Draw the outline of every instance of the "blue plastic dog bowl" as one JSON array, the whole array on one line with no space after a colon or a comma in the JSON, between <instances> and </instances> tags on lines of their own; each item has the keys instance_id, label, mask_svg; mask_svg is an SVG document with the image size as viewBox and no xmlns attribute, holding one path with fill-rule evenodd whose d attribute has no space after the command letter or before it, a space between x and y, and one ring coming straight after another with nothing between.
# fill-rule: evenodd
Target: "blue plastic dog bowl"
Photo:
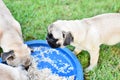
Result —
<instances>
[{"instance_id":1,"label":"blue plastic dog bowl","mask_svg":"<svg viewBox=\"0 0 120 80\"><path fill-rule=\"evenodd\" d=\"M62 48L52 49L45 40L33 40L31 41L27 41L26 43L29 47L33 49L33 52L31 54L36 62L38 63L37 67L39 68L37 69L42 69L47 68L51 70L53 74L56 74L60 76L68 78L68 77L73 76L74 76L74 80L84 80L83 75L83 70L81 65L77 58L70 50L66 48ZM0 62L2 61L0 57ZM66 79L69 80L71 79Z\"/></svg>"},{"instance_id":2,"label":"blue plastic dog bowl","mask_svg":"<svg viewBox=\"0 0 120 80\"><path fill-rule=\"evenodd\" d=\"M30 41L27 41L26 43L29 47L33 49L33 52L31 54L36 61L37 63L38 61L38 66L37 64L38 69L42 69L47 68L51 69L52 73L56 74L60 76L67 77L74 76L74 80L81 80L85 79L83 77L83 70L81 65L77 58L69 49L65 48L58 48L54 49L49 46L47 42L48 41L42 40L34 40Z\"/></svg>"}]
</instances>

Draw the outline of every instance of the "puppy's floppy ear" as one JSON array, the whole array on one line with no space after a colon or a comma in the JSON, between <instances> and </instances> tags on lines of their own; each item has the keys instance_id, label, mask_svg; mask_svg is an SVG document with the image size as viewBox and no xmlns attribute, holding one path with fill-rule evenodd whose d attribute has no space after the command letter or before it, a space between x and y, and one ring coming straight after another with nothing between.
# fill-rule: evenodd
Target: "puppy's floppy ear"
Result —
<instances>
[{"instance_id":1,"label":"puppy's floppy ear","mask_svg":"<svg viewBox=\"0 0 120 80\"><path fill-rule=\"evenodd\" d=\"M69 45L71 45L69 44L73 41L73 37L71 33L72 32L65 32L63 31L64 45L63 43L64 46Z\"/></svg>"},{"instance_id":2,"label":"puppy's floppy ear","mask_svg":"<svg viewBox=\"0 0 120 80\"><path fill-rule=\"evenodd\" d=\"M5 62L7 60L11 61L12 60L15 58L15 55L13 50L12 50L8 52L4 52L1 54L2 62Z\"/></svg>"}]
</instances>

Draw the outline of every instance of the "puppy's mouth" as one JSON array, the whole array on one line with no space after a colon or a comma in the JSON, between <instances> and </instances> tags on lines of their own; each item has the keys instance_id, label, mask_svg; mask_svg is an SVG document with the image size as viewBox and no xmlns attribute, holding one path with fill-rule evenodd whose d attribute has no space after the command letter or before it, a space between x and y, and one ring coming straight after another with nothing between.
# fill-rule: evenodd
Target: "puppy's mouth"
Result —
<instances>
[{"instance_id":1,"label":"puppy's mouth","mask_svg":"<svg viewBox=\"0 0 120 80\"><path fill-rule=\"evenodd\" d=\"M30 65L26 66L22 65L23 68L27 71L28 71L29 67L33 64L31 63Z\"/></svg>"},{"instance_id":2,"label":"puppy's mouth","mask_svg":"<svg viewBox=\"0 0 120 80\"><path fill-rule=\"evenodd\" d=\"M50 47L55 48L57 48L61 46L62 45L55 43L59 40L57 39L52 39L46 38L47 41Z\"/></svg>"},{"instance_id":3,"label":"puppy's mouth","mask_svg":"<svg viewBox=\"0 0 120 80\"><path fill-rule=\"evenodd\" d=\"M61 47L60 46L60 44L57 44L54 42L47 41L50 47L55 48Z\"/></svg>"}]
</instances>

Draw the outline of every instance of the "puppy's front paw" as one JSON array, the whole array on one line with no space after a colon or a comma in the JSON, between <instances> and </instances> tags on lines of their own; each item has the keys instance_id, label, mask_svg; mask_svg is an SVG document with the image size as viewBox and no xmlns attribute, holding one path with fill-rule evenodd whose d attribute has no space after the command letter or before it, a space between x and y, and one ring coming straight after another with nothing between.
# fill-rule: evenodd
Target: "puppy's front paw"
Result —
<instances>
[{"instance_id":1,"label":"puppy's front paw","mask_svg":"<svg viewBox=\"0 0 120 80\"><path fill-rule=\"evenodd\" d=\"M79 51L74 51L75 55L79 54Z\"/></svg>"},{"instance_id":2,"label":"puppy's front paw","mask_svg":"<svg viewBox=\"0 0 120 80\"><path fill-rule=\"evenodd\" d=\"M90 66L88 67L83 71L88 72L92 70L94 68Z\"/></svg>"},{"instance_id":3,"label":"puppy's front paw","mask_svg":"<svg viewBox=\"0 0 120 80\"><path fill-rule=\"evenodd\" d=\"M78 55L81 51L82 50L75 49L74 51L75 55Z\"/></svg>"},{"instance_id":4,"label":"puppy's front paw","mask_svg":"<svg viewBox=\"0 0 120 80\"><path fill-rule=\"evenodd\" d=\"M88 67L83 71L88 72L94 69L96 66L92 66L92 65Z\"/></svg>"}]
</instances>

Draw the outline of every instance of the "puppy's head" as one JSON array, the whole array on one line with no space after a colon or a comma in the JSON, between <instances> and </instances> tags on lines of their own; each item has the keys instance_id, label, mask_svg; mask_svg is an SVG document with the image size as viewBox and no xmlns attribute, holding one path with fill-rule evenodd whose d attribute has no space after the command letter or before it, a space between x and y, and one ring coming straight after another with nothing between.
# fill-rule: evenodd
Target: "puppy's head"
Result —
<instances>
[{"instance_id":1,"label":"puppy's head","mask_svg":"<svg viewBox=\"0 0 120 80\"><path fill-rule=\"evenodd\" d=\"M46 39L49 45L53 48L64 47L62 46L70 45L71 42L73 42L73 37L70 31L68 31L61 29L60 25L59 27L56 25L53 24L48 27L48 31ZM63 26L64 26L64 25L63 24Z\"/></svg>"},{"instance_id":2,"label":"puppy's head","mask_svg":"<svg viewBox=\"0 0 120 80\"><path fill-rule=\"evenodd\" d=\"M4 52L1 54L2 60L2 61L7 63L7 64L15 67L18 66L22 65L23 66L26 68L30 66L28 65L31 65L31 58L30 53L30 49L26 46L27 47L22 48L24 49L12 50L8 52Z\"/></svg>"}]
</instances>

